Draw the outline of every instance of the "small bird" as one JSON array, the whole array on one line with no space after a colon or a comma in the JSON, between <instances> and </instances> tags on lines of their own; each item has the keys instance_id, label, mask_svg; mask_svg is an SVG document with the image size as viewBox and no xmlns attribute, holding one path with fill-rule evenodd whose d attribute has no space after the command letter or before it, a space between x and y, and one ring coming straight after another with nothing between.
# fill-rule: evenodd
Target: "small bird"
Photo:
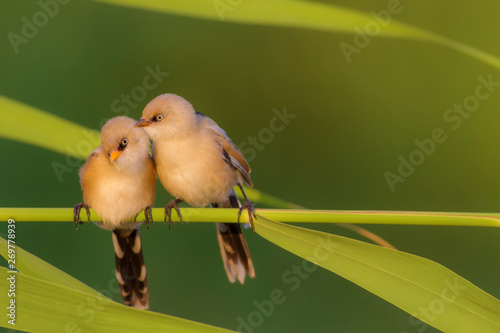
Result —
<instances>
[{"instance_id":1,"label":"small bird","mask_svg":"<svg viewBox=\"0 0 500 333\"><path fill-rule=\"evenodd\" d=\"M250 222L255 215L253 206L243 190L243 183L253 187L249 174L251 170L243 155L227 136L225 132L211 119L203 114L195 111L191 104L183 98L174 94L163 94L152 100L143 110L142 117L134 126L143 127L153 142L152 151L156 171L161 182L167 191L176 198L165 206L165 219L171 220L171 210L175 209L181 221L182 219L177 204L183 201L194 207L206 207L239 208L238 219L243 209L247 208ZM239 224L229 223L216 223L219 245L228 279L232 283L238 279L243 285L246 273L252 278L255 277L253 263L244 237ZM246 198L243 207L236 197L233 188L237 184Z\"/></svg>"},{"instance_id":2,"label":"small bird","mask_svg":"<svg viewBox=\"0 0 500 333\"><path fill-rule=\"evenodd\" d=\"M101 145L93 151L79 173L84 202L75 206L74 214L77 229L81 222L79 217L81 208L85 208L90 223L89 207L94 209L103 222L97 224L104 229L113 231L112 237L115 252L116 270L116 277L120 286L123 300L126 305L142 309L149 309L149 296L147 286L147 278L139 232L140 222L131 224L131 220L136 218L137 214L144 210L145 223L152 221L151 210L155 200L156 184L154 165L149 153L150 141L145 132L140 128L133 127L136 121L128 117L121 116L110 119L103 127L101 131Z\"/></svg>"}]
</instances>

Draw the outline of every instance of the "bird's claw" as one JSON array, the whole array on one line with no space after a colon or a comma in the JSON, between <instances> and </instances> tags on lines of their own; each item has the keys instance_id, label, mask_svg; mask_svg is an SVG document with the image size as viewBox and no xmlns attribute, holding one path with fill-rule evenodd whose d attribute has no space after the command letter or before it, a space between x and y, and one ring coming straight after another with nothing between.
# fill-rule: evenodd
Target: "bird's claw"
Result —
<instances>
[{"instance_id":1,"label":"bird's claw","mask_svg":"<svg viewBox=\"0 0 500 333\"><path fill-rule=\"evenodd\" d=\"M152 222L153 222L152 214L152 210L151 207L146 207L144 210L144 214L145 218L143 222L146 226L147 230L149 230L149 223Z\"/></svg>"},{"instance_id":2,"label":"bird's claw","mask_svg":"<svg viewBox=\"0 0 500 333\"><path fill-rule=\"evenodd\" d=\"M175 209L179 218L181 225L183 223L181 214L177 204L182 200L176 199L171 201L165 206L165 212L164 223L168 221L169 229L171 229L171 213L172 209Z\"/></svg>"},{"instance_id":3,"label":"bird's claw","mask_svg":"<svg viewBox=\"0 0 500 333\"><path fill-rule=\"evenodd\" d=\"M254 227L253 218L257 219L257 217L255 213L255 210L253 205L249 199L245 198L244 204L239 208L238 215L238 222L239 222L241 214L244 209L247 209L248 213L250 227L254 230Z\"/></svg>"},{"instance_id":4,"label":"bird's claw","mask_svg":"<svg viewBox=\"0 0 500 333\"><path fill-rule=\"evenodd\" d=\"M89 223L90 221L90 212L88 206L84 203L80 203L74 206L74 219L76 230L78 230L78 226L83 223L80 219L80 212L82 208L85 208L87 214L88 220Z\"/></svg>"}]
</instances>

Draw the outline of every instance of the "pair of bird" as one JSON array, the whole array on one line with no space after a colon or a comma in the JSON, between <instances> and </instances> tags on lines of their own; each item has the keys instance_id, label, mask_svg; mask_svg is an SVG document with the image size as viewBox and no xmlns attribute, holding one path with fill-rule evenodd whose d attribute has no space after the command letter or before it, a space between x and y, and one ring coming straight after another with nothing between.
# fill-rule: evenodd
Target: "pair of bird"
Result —
<instances>
[{"instance_id":1,"label":"pair of bird","mask_svg":"<svg viewBox=\"0 0 500 333\"><path fill-rule=\"evenodd\" d=\"M80 222L80 210L85 207L90 222L88 207L93 208L101 219L100 227L112 231L116 263L116 275L125 305L143 309L149 308L146 268L144 262L139 231L140 222L131 222L143 210L146 224L152 220L151 209L155 200L155 172L167 191L176 198L165 206L165 218L171 223L171 212L174 208L182 221L177 204L183 201L195 207L203 207L208 205L212 207L239 208L238 219L243 209L248 209L250 223L255 215L252 205L242 188L243 183L253 186L249 175L251 170L245 158L220 127L210 118L194 110L191 104L182 97L172 94L163 94L152 100L145 108L139 121L123 116L110 119L101 129L101 145L93 151L79 173L84 202L75 206L75 220L77 227ZM253 279L255 273L248 247L239 224L227 223L216 223L218 240L225 269L230 282L243 282L247 273ZM238 184L245 198L243 207L236 197L233 188ZM153 142L151 157L149 153L150 138Z\"/></svg>"}]
</instances>

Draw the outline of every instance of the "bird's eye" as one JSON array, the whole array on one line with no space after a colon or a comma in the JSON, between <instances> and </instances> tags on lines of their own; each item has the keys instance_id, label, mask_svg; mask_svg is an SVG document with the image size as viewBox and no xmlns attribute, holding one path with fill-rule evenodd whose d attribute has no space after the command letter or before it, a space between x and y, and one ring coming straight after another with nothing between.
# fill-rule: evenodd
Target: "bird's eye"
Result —
<instances>
[{"instance_id":1,"label":"bird's eye","mask_svg":"<svg viewBox=\"0 0 500 333\"><path fill-rule=\"evenodd\" d=\"M108 153L108 157L112 156L110 155L112 154Z\"/></svg>"},{"instance_id":2,"label":"bird's eye","mask_svg":"<svg viewBox=\"0 0 500 333\"><path fill-rule=\"evenodd\" d=\"M126 138L122 139L121 144L122 146L126 146L128 144L128 140L129 139Z\"/></svg>"},{"instance_id":3,"label":"bird's eye","mask_svg":"<svg viewBox=\"0 0 500 333\"><path fill-rule=\"evenodd\" d=\"M165 117L162 115L157 115L156 117L156 121L160 121Z\"/></svg>"}]
</instances>

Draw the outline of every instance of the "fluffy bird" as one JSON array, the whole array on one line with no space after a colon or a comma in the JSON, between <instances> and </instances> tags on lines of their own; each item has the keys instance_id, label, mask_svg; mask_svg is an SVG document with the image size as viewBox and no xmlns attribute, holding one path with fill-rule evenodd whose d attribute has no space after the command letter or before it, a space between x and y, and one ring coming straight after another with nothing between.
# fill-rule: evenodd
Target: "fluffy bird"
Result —
<instances>
[{"instance_id":1,"label":"fluffy bird","mask_svg":"<svg viewBox=\"0 0 500 333\"><path fill-rule=\"evenodd\" d=\"M181 221L182 219L177 204L183 201L194 207L203 207L208 205L212 207L239 208L238 219L243 209L248 209L250 224L255 216L253 207L242 187L243 183L253 186L249 175L251 170L245 158L224 132L213 120L201 113L195 111L191 104L183 98L174 94L163 94L152 100L143 110L142 117L135 125L144 129L154 143L152 149L156 171L161 182L167 191L175 197L165 208L165 216L170 224L171 210L175 209ZM230 283L238 280L243 284L247 273L252 278L256 275L247 244L239 224L229 223L216 223L219 245L225 269ZM236 197L233 188L237 184L246 198L243 207Z\"/></svg>"},{"instance_id":2,"label":"fluffy bird","mask_svg":"<svg viewBox=\"0 0 500 333\"><path fill-rule=\"evenodd\" d=\"M98 225L105 229L113 231L112 235L116 262L116 277L120 286L123 300L126 305L142 309L149 309L149 296L147 286L147 278L139 232L140 222L130 223L136 218L137 214L144 210L145 218L144 222L148 223L152 220L151 211L155 198L155 174L154 165L149 153L150 141L145 132L140 128L134 127L135 120L122 116L109 120L103 127L101 133L101 145L93 151L79 173L84 202L75 206L75 220L77 229L80 222L80 209L85 208L90 223L89 207L94 209L102 220Z\"/></svg>"}]
</instances>

